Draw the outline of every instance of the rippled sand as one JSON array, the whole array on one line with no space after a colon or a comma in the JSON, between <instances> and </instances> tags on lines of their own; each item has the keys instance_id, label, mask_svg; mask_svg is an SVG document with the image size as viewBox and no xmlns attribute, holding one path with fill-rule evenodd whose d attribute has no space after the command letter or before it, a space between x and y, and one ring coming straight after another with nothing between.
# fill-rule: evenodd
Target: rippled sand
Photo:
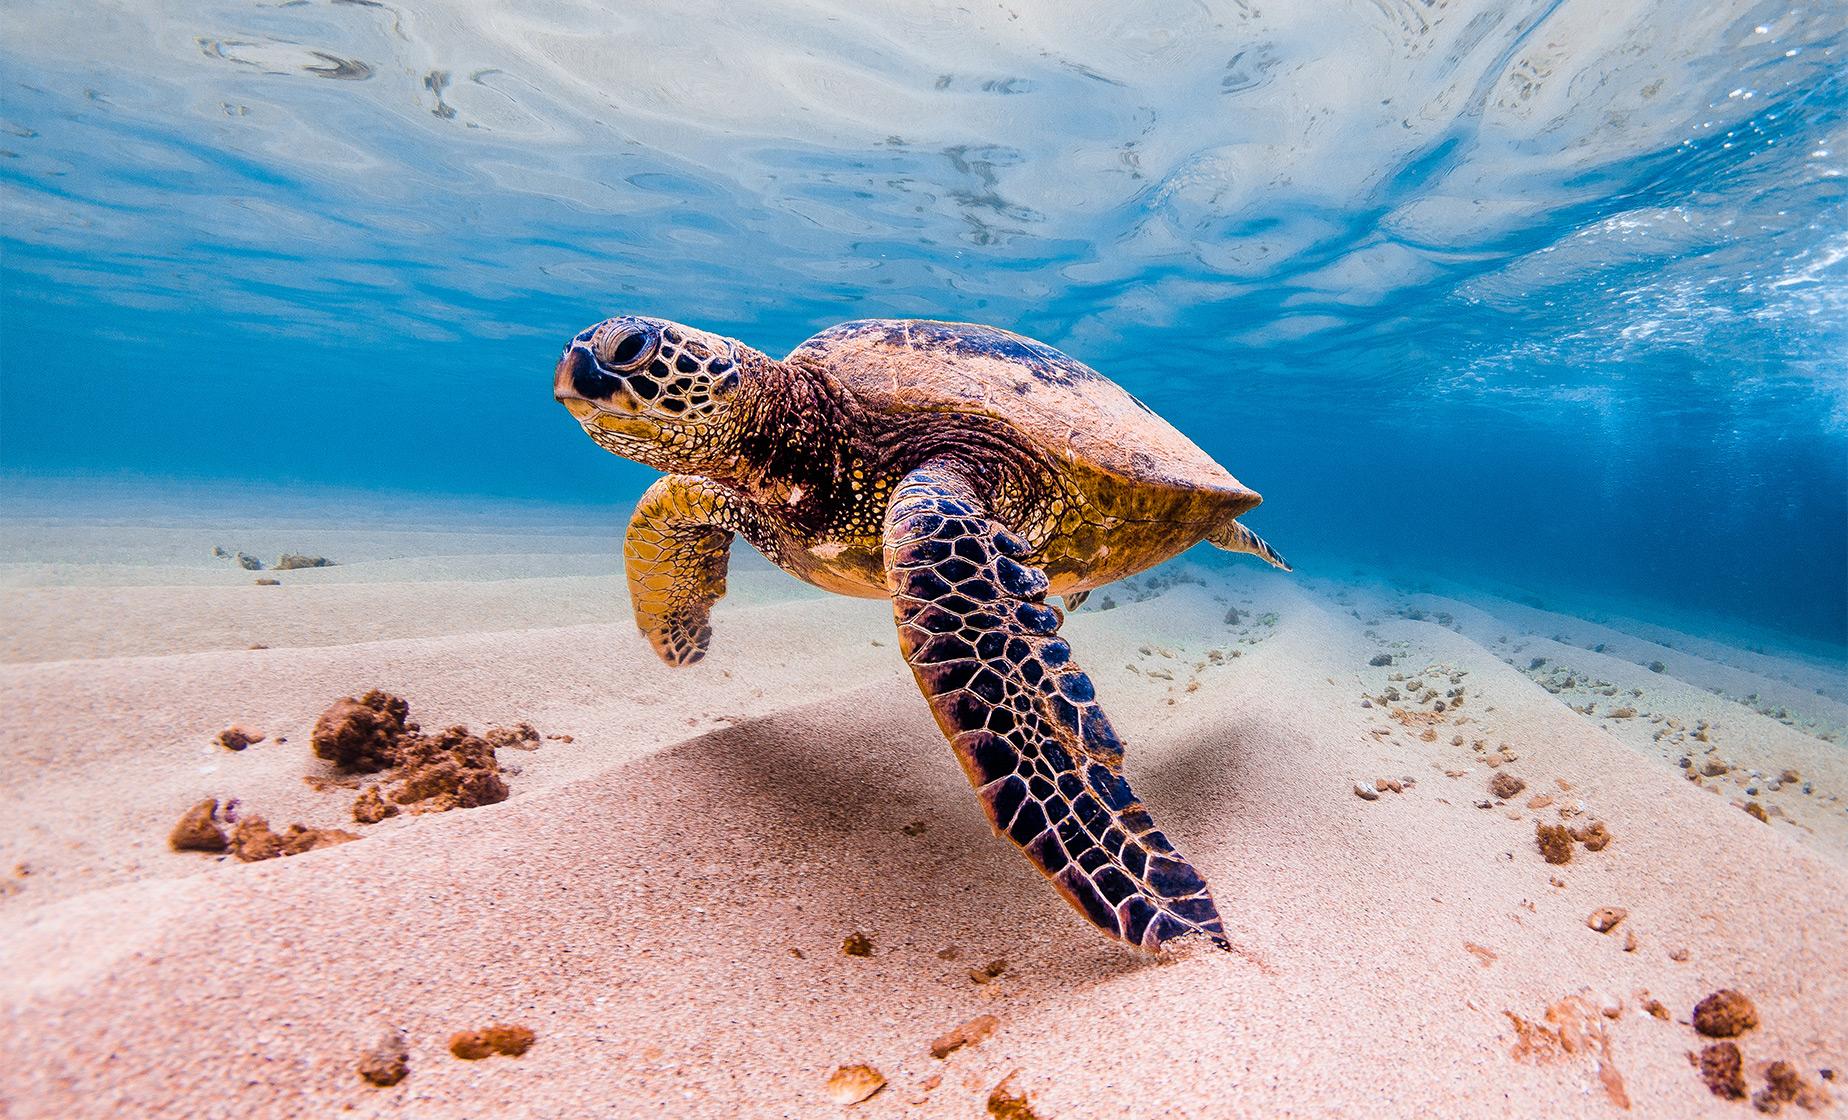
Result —
<instances>
[{"instance_id":1,"label":"rippled sand","mask_svg":"<svg viewBox=\"0 0 1848 1120\"><path fill-rule=\"evenodd\" d=\"M0 1070L0 1095L14 1116L838 1116L824 1086L837 1066L869 1063L889 1082L851 1115L970 1117L1006 1078L1040 1116L1427 1115L1612 1116L1620 1092L1636 1115L1737 1116L1750 1106L1711 1097L1688 1064L1693 1003L1722 986L1748 993L1763 1023L1740 1040L1753 1090L1767 1061L1848 1069L1847 684L1836 667L1619 620L1600 624L1457 587L1435 592L1183 565L1098 595L1065 629L1130 744L1129 774L1160 820L1213 884L1236 949L1149 960L1101 941L987 825L896 653L881 604L819 596L742 554L710 658L687 671L662 667L631 629L612 534L538 523L483 533L259 524L86 528L43 519L8 524L0 582L0 747L9 761L0 834L0 995L12 1051ZM573 740L502 755L513 797L494 806L358 826L348 790L311 788L310 725L330 700L371 686L403 694L426 727L531 723ZM167 830L204 797L234 798L273 821L358 830L361 841L261 864L167 850ZM502 1021L530 1026L538 1041L524 1057L461 1062L443 1048L451 1033ZM1534 826L1598 820L1614 839L1560 867L1541 861ZM354 1064L388 1026L406 1031L411 1074L387 1090L364 1085ZM324 553L338 568L248 573L210 556L212 548ZM931 1041L981 1014L999 1020L993 1036L937 1060ZM270 738L235 755L212 740L234 722ZM1579 1033L1573 1049L1534 1035L1549 1010ZM1684 754L1734 767L1696 785L1677 763ZM1604 905L1629 911L1609 934L1585 924ZM1517 774L1527 788L1495 804L1493 774ZM870 958L841 953L852 933L871 939ZM978 984L969 971L1000 959L1000 976Z\"/></svg>"}]
</instances>

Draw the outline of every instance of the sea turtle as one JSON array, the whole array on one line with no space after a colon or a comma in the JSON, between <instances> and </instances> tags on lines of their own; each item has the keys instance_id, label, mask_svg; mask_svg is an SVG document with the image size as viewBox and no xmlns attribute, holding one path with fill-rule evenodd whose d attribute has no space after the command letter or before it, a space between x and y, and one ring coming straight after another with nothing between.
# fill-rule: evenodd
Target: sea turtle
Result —
<instances>
[{"instance_id":1,"label":"sea turtle","mask_svg":"<svg viewBox=\"0 0 1848 1120\"><path fill-rule=\"evenodd\" d=\"M892 601L901 650L994 827L1017 844L1069 902L1106 934L1147 950L1192 933L1226 945L1222 923L1206 883L1155 825L1122 776L1123 747L1059 631L1064 616L1044 599L1058 593L1073 610L1089 590L1149 568L1204 540L1288 570L1283 558L1237 520L1261 498L1116 383L1046 344L990 326L922 320L867 320L840 324L812 337L780 361L732 339L656 318L622 315L594 325L571 339L555 369L554 394L605 449L668 473L645 490L628 526L624 556L636 622L661 657L674 666L699 661L710 641L709 609L724 592L730 544L737 533L794 576L829 591Z\"/></svg>"}]
</instances>

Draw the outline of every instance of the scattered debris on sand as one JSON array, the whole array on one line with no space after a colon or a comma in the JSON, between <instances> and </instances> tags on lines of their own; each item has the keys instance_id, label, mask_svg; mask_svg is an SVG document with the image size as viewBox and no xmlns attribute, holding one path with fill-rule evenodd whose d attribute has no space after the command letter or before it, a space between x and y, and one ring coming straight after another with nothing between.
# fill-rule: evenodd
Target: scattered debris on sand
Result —
<instances>
[{"instance_id":1,"label":"scattered debris on sand","mask_svg":"<svg viewBox=\"0 0 1848 1120\"><path fill-rule=\"evenodd\" d=\"M1014 1092L1011 1086L1015 1073L1010 1075L994 1087L986 1100L986 1110L991 1120L1039 1120L1038 1116L1031 1108L1027 1094Z\"/></svg>"},{"instance_id":2,"label":"scattered debris on sand","mask_svg":"<svg viewBox=\"0 0 1848 1120\"><path fill-rule=\"evenodd\" d=\"M1739 1099L1746 1096L1742 1055L1737 1045L1729 1041L1710 1044L1696 1055L1690 1053L1690 1060L1696 1065L1701 1077L1713 1095L1726 1099Z\"/></svg>"},{"instance_id":3,"label":"scattered debris on sand","mask_svg":"<svg viewBox=\"0 0 1848 1120\"><path fill-rule=\"evenodd\" d=\"M1600 851L1610 843L1613 837L1606 824L1601 820L1594 820L1587 825L1571 827L1568 831L1571 838L1580 843L1589 851Z\"/></svg>"},{"instance_id":4,"label":"scattered debris on sand","mask_svg":"<svg viewBox=\"0 0 1848 1120\"><path fill-rule=\"evenodd\" d=\"M1733 1038L1757 1026L1759 1022L1757 1011L1750 998L1735 989L1720 989L1702 999L1693 1009L1692 1024L1699 1033L1714 1038Z\"/></svg>"},{"instance_id":5,"label":"scattered debris on sand","mask_svg":"<svg viewBox=\"0 0 1848 1120\"><path fill-rule=\"evenodd\" d=\"M944 1059L957 1050L969 1045L980 1043L992 1035L999 1025L999 1021L995 1016L984 1014L976 1017L956 1027L935 1039L930 1045L929 1051L933 1058Z\"/></svg>"},{"instance_id":6,"label":"scattered debris on sand","mask_svg":"<svg viewBox=\"0 0 1848 1120\"><path fill-rule=\"evenodd\" d=\"M1586 920L1588 927L1599 933L1607 933L1624 921L1628 914L1626 909L1609 906L1602 906L1593 911Z\"/></svg>"},{"instance_id":7,"label":"scattered debris on sand","mask_svg":"<svg viewBox=\"0 0 1848 1120\"><path fill-rule=\"evenodd\" d=\"M363 1055L357 1065L357 1072L362 1079L376 1086L388 1087L402 1081L408 1073L408 1047L401 1031L394 1029L386 1032L375 1046Z\"/></svg>"},{"instance_id":8,"label":"scattered debris on sand","mask_svg":"<svg viewBox=\"0 0 1848 1120\"><path fill-rule=\"evenodd\" d=\"M886 1079L878 1070L868 1065L839 1066L826 1082L826 1091L831 1099L840 1105L850 1105L862 1102L881 1090L886 1085Z\"/></svg>"},{"instance_id":9,"label":"scattered debris on sand","mask_svg":"<svg viewBox=\"0 0 1848 1120\"><path fill-rule=\"evenodd\" d=\"M230 845L224 832L215 822L214 818L218 810L218 800L207 799L195 805L183 815L170 834L169 846L176 851L224 852Z\"/></svg>"},{"instance_id":10,"label":"scattered debris on sand","mask_svg":"<svg viewBox=\"0 0 1848 1120\"><path fill-rule=\"evenodd\" d=\"M1477 958L1483 967L1488 967L1498 960L1498 955L1490 948L1467 941L1464 944L1465 949Z\"/></svg>"},{"instance_id":11,"label":"scattered debris on sand","mask_svg":"<svg viewBox=\"0 0 1848 1120\"><path fill-rule=\"evenodd\" d=\"M344 830L309 828L298 823L290 825L284 833L275 833L263 817L252 815L239 820L230 837L230 850L240 861L251 862L296 855L360 839L358 835Z\"/></svg>"},{"instance_id":12,"label":"scattered debris on sand","mask_svg":"<svg viewBox=\"0 0 1848 1120\"><path fill-rule=\"evenodd\" d=\"M318 568L335 566L335 562L320 556L312 556L290 553L285 553L272 565L272 569L280 571L310 568Z\"/></svg>"},{"instance_id":13,"label":"scattered debris on sand","mask_svg":"<svg viewBox=\"0 0 1848 1120\"><path fill-rule=\"evenodd\" d=\"M233 751L242 751L253 745L263 742L267 736L260 732L252 732L238 726L232 726L221 731L216 737L215 741L224 748Z\"/></svg>"},{"instance_id":14,"label":"scattered debris on sand","mask_svg":"<svg viewBox=\"0 0 1848 1120\"><path fill-rule=\"evenodd\" d=\"M450 1037L447 1047L455 1057L471 1061L483 1059L495 1054L517 1058L527 1052L535 1041L536 1035L531 1029L520 1025L500 1024L483 1029L457 1032Z\"/></svg>"},{"instance_id":15,"label":"scattered debris on sand","mask_svg":"<svg viewBox=\"0 0 1848 1120\"><path fill-rule=\"evenodd\" d=\"M1761 803L1755 800L1749 800L1745 803L1744 810L1747 814L1764 823L1769 823L1769 818Z\"/></svg>"},{"instance_id":16,"label":"scattered debris on sand","mask_svg":"<svg viewBox=\"0 0 1848 1120\"><path fill-rule=\"evenodd\" d=\"M259 578L254 581L256 586L282 586L282 581L272 578Z\"/></svg>"},{"instance_id":17,"label":"scattered debris on sand","mask_svg":"<svg viewBox=\"0 0 1848 1120\"><path fill-rule=\"evenodd\" d=\"M461 726L452 727L434 735L424 735L417 723L409 721L409 705L405 699L374 689L361 696L343 698L326 709L317 720L312 738L315 753L348 774L388 771L384 780L396 783L389 800L418 814L499 803L509 796L495 752L498 746L531 751L541 746L544 737L529 723L491 730L477 737ZM363 792L353 808L356 821L392 815Z\"/></svg>"},{"instance_id":18,"label":"scattered debris on sand","mask_svg":"<svg viewBox=\"0 0 1848 1120\"><path fill-rule=\"evenodd\" d=\"M873 943L870 937L862 932L856 931L846 936L843 940L841 950L844 955L856 957L871 957L874 951Z\"/></svg>"},{"instance_id":19,"label":"scattered debris on sand","mask_svg":"<svg viewBox=\"0 0 1848 1120\"><path fill-rule=\"evenodd\" d=\"M491 728L481 736L494 748L533 751L540 749L544 736L529 722L523 721L510 728Z\"/></svg>"},{"instance_id":20,"label":"scattered debris on sand","mask_svg":"<svg viewBox=\"0 0 1848 1120\"><path fill-rule=\"evenodd\" d=\"M1752 1104L1760 1112L1771 1114L1779 1113L1783 1104L1794 1103L1808 1111L1818 1111L1832 1104L1832 1097L1820 1086L1809 1083L1787 1060L1772 1061L1765 1070L1766 1084L1751 1097Z\"/></svg>"},{"instance_id":21,"label":"scattered debris on sand","mask_svg":"<svg viewBox=\"0 0 1848 1120\"><path fill-rule=\"evenodd\" d=\"M355 821L362 824L374 824L399 813L398 806L384 799L378 786L367 786L357 797L352 808L352 815Z\"/></svg>"},{"instance_id":22,"label":"scattered debris on sand","mask_svg":"<svg viewBox=\"0 0 1848 1120\"><path fill-rule=\"evenodd\" d=\"M1516 1040L1511 1052L1513 1059L1548 1064L1589 1056L1595 1063L1596 1075L1608 1099L1619 1108L1628 1110L1631 1104L1623 1078L1614 1061L1606 1021L1621 1016L1621 1003L1586 992L1567 996L1548 1007L1540 1023L1507 1011L1502 1012L1514 1028Z\"/></svg>"},{"instance_id":23,"label":"scattered debris on sand","mask_svg":"<svg viewBox=\"0 0 1848 1120\"><path fill-rule=\"evenodd\" d=\"M978 984L988 984L1005 973L1008 967L1008 961L1004 958L998 958L978 967L968 970L968 974L971 980Z\"/></svg>"},{"instance_id":24,"label":"scattered debris on sand","mask_svg":"<svg viewBox=\"0 0 1848 1120\"><path fill-rule=\"evenodd\" d=\"M1571 861L1573 839L1566 826L1555 824L1536 823L1536 843L1547 864L1565 864Z\"/></svg>"}]
</instances>

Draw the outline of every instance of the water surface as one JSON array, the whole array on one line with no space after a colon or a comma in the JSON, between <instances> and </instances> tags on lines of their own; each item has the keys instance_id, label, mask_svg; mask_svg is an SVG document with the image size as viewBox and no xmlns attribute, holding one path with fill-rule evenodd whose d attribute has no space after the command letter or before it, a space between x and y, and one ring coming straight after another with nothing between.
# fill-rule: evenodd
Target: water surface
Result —
<instances>
[{"instance_id":1,"label":"water surface","mask_svg":"<svg viewBox=\"0 0 1848 1120\"><path fill-rule=\"evenodd\" d=\"M101 497L152 485L346 487L583 505L588 518L637 493L649 474L596 451L548 397L551 361L569 333L617 311L657 314L727 332L774 354L844 318L920 316L992 322L1046 339L1123 382L1268 497L1251 521L1308 573L1383 567L1472 578L1659 615L1684 613L1837 649L1848 641L1848 142L1848 9L1838 3L1532 2L1051 3L400 3L369 0L209 3L12 0L0 17L0 463L18 493L49 479Z\"/></svg>"}]
</instances>

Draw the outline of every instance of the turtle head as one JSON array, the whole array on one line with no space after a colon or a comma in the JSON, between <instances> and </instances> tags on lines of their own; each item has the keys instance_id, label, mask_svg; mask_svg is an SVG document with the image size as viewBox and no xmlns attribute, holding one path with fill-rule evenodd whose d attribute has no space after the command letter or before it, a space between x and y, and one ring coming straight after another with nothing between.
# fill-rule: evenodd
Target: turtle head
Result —
<instances>
[{"instance_id":1,"label":"turtle head","mask_svg":"<svg viewBox=\"0 0 1848 1120\"><path fill-rule=\"evenodd\" d=\"M554 394L594 440L612 452L659 469L698 472L725 458L740 422L734 400L752 365L763 357L734 340L657 318L619 315L580 332L569 342L555 370Z\"/></svg>"}]
</instances>

